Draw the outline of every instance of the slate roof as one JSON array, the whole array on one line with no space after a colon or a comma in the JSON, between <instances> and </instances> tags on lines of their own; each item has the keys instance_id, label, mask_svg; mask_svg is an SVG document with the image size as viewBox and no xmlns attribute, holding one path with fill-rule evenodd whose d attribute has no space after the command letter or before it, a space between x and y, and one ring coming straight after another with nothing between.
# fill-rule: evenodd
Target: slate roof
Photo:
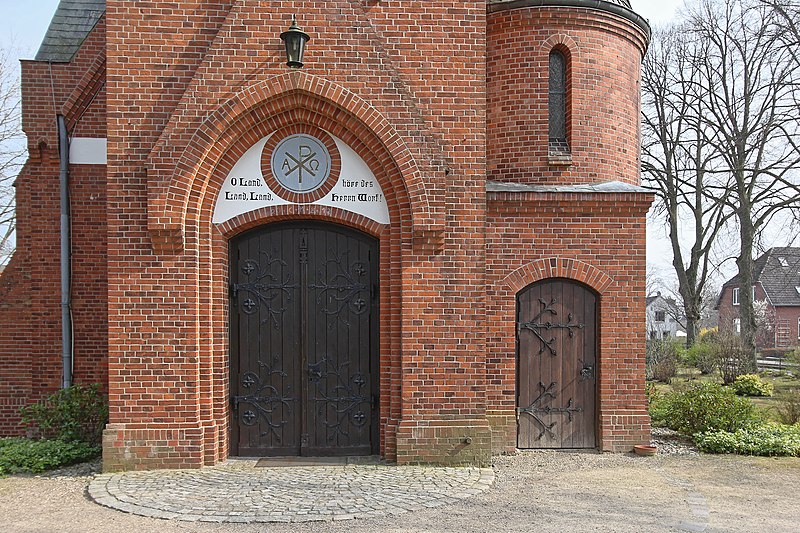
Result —
<instances>
[{"instance_id":1,"label":"slate roof","mask_svg":"<svg viewBox=\"0 0 800 533\"><path fill-rule=\"evenodd\" d=\"M61 0L52 19L35 58L38 61L69 62L73 57L85 39L97 23L105 11L106 5L105 0Z\"/></svg>"},{"instance_id":2,"label":"slate roof","mask_svg":"<svg viewBox=\"0 0 800 533\"><path fill-rule=\"evenodd\" d=\"M754 281L760 282L769 299L773 306L800 306L800 247L781 247L770 249L754 261L753 275ZM739 278L738 274L723 284L720 299L726 287L739 285Z\"/></svg>"}]
</instances>

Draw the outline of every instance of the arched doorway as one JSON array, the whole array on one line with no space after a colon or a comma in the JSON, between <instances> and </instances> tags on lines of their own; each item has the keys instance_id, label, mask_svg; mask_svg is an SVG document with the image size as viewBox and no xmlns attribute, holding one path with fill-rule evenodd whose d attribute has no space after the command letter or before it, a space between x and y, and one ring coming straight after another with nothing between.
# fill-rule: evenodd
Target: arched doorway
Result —
<instances>
[{"instance_id":1,"label":"arched doorway","mask_svg":"<svg viewBox=\"0 0 800 533\"><path fill-rule=\"evenodd\" d=\"M379 245L375 238L352 229L328 223L306 221L271 224L254 229L230 241L231 320L230 331L231 355L232 431L231 449L235 456L317 456L378 454L379 444L378 421L378 262Z\"/></svg>"},{"instance_id":2,"label":"arched doorway","mask_svg":"<svg viewBox=\"0 0 800 533\"><path fill-rule=\"evenodd\" d=\"M597 424L597 295L583 285L570 280L557 278L543 280L528 286L517 294L517 375L518 448L595 448L597 444L596 430Z\"/></svg>"}]
</instances>

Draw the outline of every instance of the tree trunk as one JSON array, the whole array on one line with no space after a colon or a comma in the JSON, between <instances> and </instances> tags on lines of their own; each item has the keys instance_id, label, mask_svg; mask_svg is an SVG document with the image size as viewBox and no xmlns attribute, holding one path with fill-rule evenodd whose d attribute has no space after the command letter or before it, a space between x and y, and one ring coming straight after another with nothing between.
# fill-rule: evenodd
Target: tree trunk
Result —
<instances>
[{"instance_id":1,"label":"tree trunk","mask_svg":"<svg viewBox=\"0 0 800 533\"><path fill-rule=\"evenodd\" d=\"M755 340L757 327L753 303L753 253L755 230L751 221L750 206L748 202L742 202L739 212L740 238L741 244L740 254L736 260L739 272L739 307L742 343L747 353L752 354L748 372L755 372L757 368L757 357Z\"/></svg>"},{"instance_id":2,"label":"tree trunk","mask_svg":"<svg viewBox=\"0 0 800 533\"><path fill-rule=\"evenodd\" d=\"M686 347L689 348L693 346L697 341L699 329L699 322L701 318L699 311L699 306L695 305L690 306L688 305L684 305L684 311L686 315L686 332L687 336L686 341Z\"/></svg>"}]
</instances>

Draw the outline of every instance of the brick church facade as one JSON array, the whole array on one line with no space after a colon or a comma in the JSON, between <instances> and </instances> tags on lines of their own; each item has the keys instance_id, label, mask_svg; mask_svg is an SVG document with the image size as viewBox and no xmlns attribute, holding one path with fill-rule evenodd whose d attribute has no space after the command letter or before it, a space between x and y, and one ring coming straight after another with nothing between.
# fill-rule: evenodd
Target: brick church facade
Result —
<instances>
[{"instance_id":1,"label":"brick church facade","mask_svg":"<svg viewBox=\"0 0 800 533\"><path fill-rule=\"evenodd\" d=\"M651 439L644 389L645 215L653 197L639 187L639 71L650 29L625 0L402 1L62 0L36 59L23 62L23 124L30 156L17 181L18 248L0 280L0 435L23 433L17 411L62 387L67 365L71 383L100 383L109 396L110 418L102 440L105 469L195 468L238 455L377 455L403 463L486 464L491 454L522 448L589 448L622 452ZM60 177L68 183L70 295L61 290ZM294 17L308 37L302 67L289 67L281 37Z\"/></svg>"}]
</instances>

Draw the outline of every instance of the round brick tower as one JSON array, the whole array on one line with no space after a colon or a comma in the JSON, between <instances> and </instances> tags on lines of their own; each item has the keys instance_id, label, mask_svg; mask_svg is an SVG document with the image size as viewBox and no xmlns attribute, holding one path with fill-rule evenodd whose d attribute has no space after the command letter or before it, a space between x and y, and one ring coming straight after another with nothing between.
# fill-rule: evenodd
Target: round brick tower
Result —
<instances>
[{"instance_id":1,"label":"round brick tower","mask_svg":"<svg viewBox=\"0 0 800 533\"><path fill-rule=\"evenodd\" d=\"M489 0L488 5L487 65L488 107L487 142L487 171L489 180L537 185L567 185L612 182L639 183L639 160L640 65L648 44L650 30L647 22L633 11L628 0Z\"/></svg>"}]
</instances>

